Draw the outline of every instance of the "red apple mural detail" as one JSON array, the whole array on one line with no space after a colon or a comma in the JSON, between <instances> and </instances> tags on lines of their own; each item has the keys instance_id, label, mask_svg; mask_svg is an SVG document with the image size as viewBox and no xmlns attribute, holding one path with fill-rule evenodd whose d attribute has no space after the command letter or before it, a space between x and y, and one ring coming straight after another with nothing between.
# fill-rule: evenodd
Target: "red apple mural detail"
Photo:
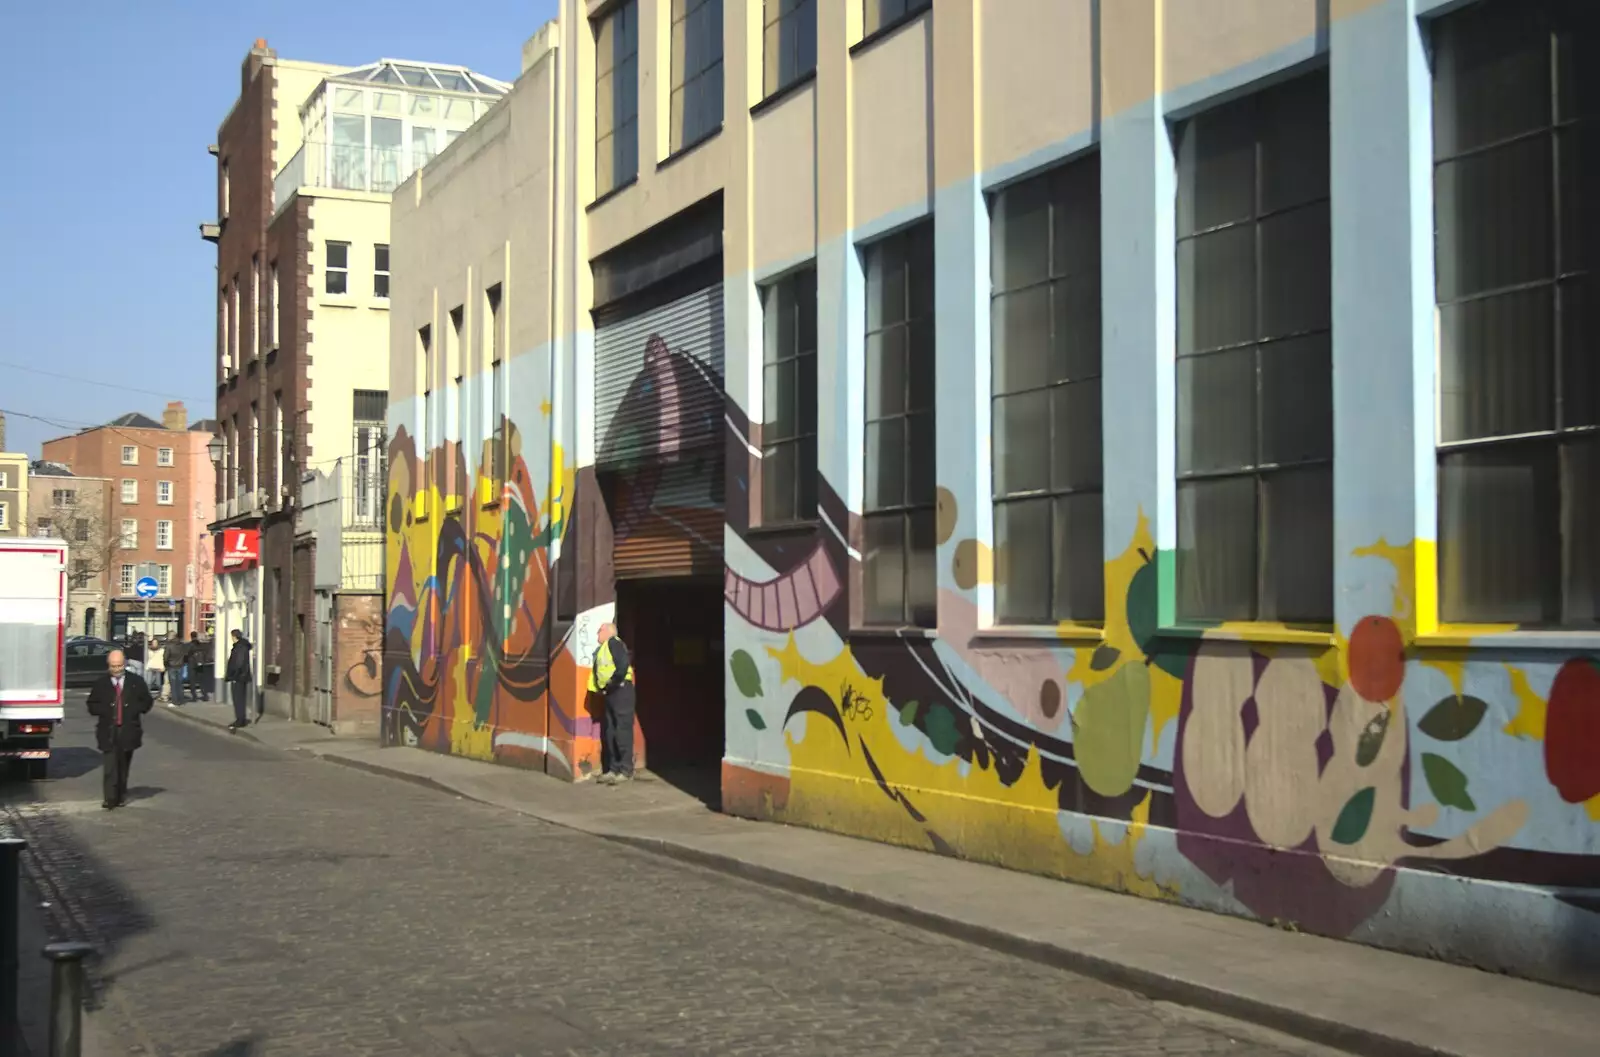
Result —
<instances>
[{"instance_id":1,"label":"red apple mural detail","mask_svg":"<svg viewBox=\"0 0 1600 1057\"><path fill-rule=\"evenodd\" d=\"M1600 795L1600 658L1573 658L1563 665L1552 685L1548 700L1544 744L1546 775L1565 801L1581 803Z\"/></svg>"},{"instance_id":2,"label":"red apple mural detail","mask_svg":"<svg viewBox=\"0 0 1600 1057\"><path fill-rule=\"evenodd\" d=\"M1353 628L1349 643L1348 666L1350 683L1365 700L1373 702L1387 702L1398 694L1405 677L1405 645L1401 631L1391 619L1380 616L1369 616L1360 620Z\"/></svg>"}]
</instances>

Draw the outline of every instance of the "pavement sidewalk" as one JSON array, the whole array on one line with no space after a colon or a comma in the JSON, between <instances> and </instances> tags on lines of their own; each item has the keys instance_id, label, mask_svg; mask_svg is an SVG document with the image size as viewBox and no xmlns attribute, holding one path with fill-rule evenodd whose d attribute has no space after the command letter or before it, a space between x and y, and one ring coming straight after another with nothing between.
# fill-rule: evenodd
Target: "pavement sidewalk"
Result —
<instances>
[{"instance_id":1,"label":"pavement sidewalk","mask_svg":"<svg viewBox=\"0 0 1600 1057\"><path fill-rule=\"evenodd\" d=\"M1600 997L1349 943L1274 929L1249 921L804 828L750 822L710 811L702 803L662 781L639 781L621 789L563 782L532 772L334 735L326 728L269 717L237 734L264 745L415 783L783 889L899 920L1104 980L1150 996L1242 1019L1369 1057L1593 1057L1600 1032ZM219 703L198 703L159 712L221 729L232 719L231 709Z\"/></svg>"}]
</instances>

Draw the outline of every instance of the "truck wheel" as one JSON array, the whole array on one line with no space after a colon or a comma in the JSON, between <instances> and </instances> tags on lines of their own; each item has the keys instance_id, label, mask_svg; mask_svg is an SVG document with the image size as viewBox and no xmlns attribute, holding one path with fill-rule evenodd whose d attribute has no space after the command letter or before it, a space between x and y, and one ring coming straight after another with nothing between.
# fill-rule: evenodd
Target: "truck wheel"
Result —
<instances>
[{"instance_id":1,"label":"truck wheel","mask_svg":"<svg viewBox=\"0 0 1600 1057\"><path fill-rule=\"evenodd\" d=\"M29 760L25 762L27 781L42 781L48 778L48 760Z\"/></svg>"}]
</instances>

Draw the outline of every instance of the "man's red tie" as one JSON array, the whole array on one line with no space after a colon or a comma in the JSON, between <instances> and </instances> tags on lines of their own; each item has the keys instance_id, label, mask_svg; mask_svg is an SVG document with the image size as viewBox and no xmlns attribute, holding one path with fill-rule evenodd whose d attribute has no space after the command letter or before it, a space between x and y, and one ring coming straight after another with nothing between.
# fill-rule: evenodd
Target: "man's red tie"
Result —
<instances>
[{"instance_id":1,"label":"man's red tie","mask_svg":"<svg viewBox=\"0 0 1600 1057\"><path fill-rule=\"evenodd\" d=\"M115 693L115 704L116 708L115 719L115 724L120 727L123 723L122 681L119 679L114 681Z\"/></svg>"}]
</instances>

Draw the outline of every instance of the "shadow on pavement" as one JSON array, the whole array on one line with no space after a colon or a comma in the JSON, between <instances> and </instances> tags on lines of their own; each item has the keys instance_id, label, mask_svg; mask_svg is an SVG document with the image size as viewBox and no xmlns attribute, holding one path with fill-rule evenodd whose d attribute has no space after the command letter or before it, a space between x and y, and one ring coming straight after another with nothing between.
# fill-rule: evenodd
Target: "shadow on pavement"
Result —
<instances>
[{"instance_id":1,"label":"shadow on pavement","mask_svg":"<svg viewBox=\"0 0 1600 1057\"><path fill-rule=\"evenodd\" d=\"M251 1057L258 1052L260 1041L260 1036L250 1035L225 1044L218 1048L209 1051L201 1057Z\"/></svg>"},{"instance_id":2,"label":"shadow on pavement","mask_svg":"<svg viewBox=\"0 0 1600 1057\"><path fill-rule=\"evenodd\" d=\"M79 777L99 769L102 761L101 754L94 749L80 746L56 747L51 754L48 773L51 779L65 779Z\"/></svg>"},{"instance_id":3,"label":"shadow on pavement","mask_svg":"<svg viewBox=\"0 0 1600 1057\"><path fill-rule=\"evenodd\" d=\"M651 766L648 773L663 783L693 798L703 804L708 810L716 812L721 811L721 788L719 767L669 764L658 768Z\"/></svg>"}]
</instances>

